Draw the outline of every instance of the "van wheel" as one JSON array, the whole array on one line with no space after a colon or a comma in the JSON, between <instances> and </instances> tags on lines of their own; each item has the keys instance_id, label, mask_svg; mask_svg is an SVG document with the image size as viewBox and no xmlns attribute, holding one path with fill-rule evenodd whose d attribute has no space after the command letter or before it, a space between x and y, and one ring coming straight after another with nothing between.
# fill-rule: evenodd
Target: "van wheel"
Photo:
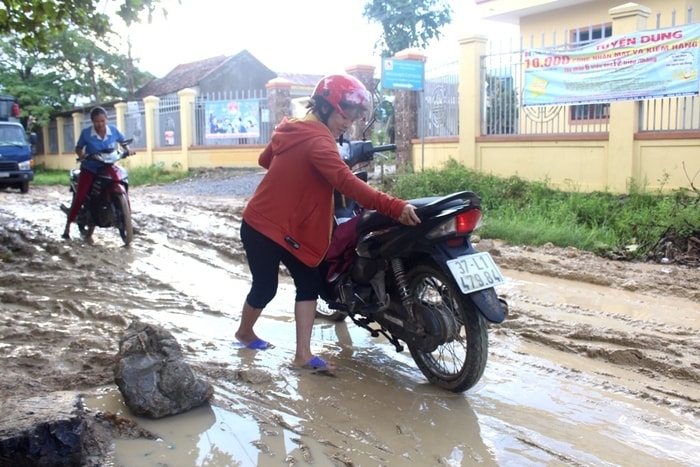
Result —
<instances>
[{"instance_id":1,"label":"van wheel","mask_svg":"<svg viewBox=\"0 0 700 467\"><path fill-rule=\"evenodd\" d=\"M29 189L29 182L27 181L20 183L20 189L21 193L28 193Z\"/></svg>"}]
</instances>

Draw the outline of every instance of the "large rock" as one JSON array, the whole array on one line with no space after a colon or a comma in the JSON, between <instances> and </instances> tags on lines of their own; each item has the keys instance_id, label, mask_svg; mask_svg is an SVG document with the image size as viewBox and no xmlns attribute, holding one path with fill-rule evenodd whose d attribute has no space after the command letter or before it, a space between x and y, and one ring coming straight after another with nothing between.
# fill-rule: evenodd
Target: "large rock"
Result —
<instances>
[{"instance_id":1,"label":"large rock","mask_svg":"<svg viewBox=\"0 0 700 467\"><path fill-rule=\"evenodd\" d=\"M114 371L115 381L129 409L135 414L152 418L159 418L184 412L205 403L213 394L213 387L197 378L183 357L180 346L172 334L160 327L135 321L130 324L120 340L117 360Z\"/></svg>"},{"instance_id":2,"label":"large rock","mask_svg":"<svg viewBox=\"0 0 700 467\"><path fill-rule=\"evenodd\" d=\"M0 465L29 466L51 466L84 465L83 441L86 435L86 424L83 417L84 413L80 395L72 392L54 392L46 395L24 399L10 398L0 401Z\"/></svg>"}]
</instances>

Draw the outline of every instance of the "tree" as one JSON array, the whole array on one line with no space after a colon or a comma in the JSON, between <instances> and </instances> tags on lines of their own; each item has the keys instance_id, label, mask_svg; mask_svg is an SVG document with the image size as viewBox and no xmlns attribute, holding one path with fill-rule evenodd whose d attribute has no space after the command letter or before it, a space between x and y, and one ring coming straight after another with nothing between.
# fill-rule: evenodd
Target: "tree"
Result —
<instances>
[{"instance_id":1,"label":"tree","mask_svg":"<svg viewBox=\"0 0 700 467\"><path fill-rule=\"evenodd\" d=\"M3 40L0 46L0 80L4 92L18 97L23 114L34 116L40 125L46 124L53 113L85 102L96 103L126 99L129 94L129 75L127 71L130 65L130 59L116 52L110 41L102 41L78 31L70 29L63 32L56 32L46 37L52 45L51 50L43 50L37 45L26 49L14 47L12 40ZM134 70L134 84L138 87L154 77L150 74Z\"/></svg>"},{"instance_id":2,"label":"tree","mask_svg":"<svg viewBox=\"0 0 700 467\"><path fill-rule=\"evenodd\" d=\"M375 43L375 50L379 50L382 56L392 56L405 48L426 48L432 40L441 38L440 28L451 22L452 9L447 0L372 0L364 6L363 16L371 22L380 23L383 29L383 36Z\"/></svg>"},{"instance_id":3,"label":"tree","mask_svg":"<svg viewBox=\"0 0 700 467\"><path fill-rule=\"evenodd\" d=\"M72 27L78 31L90 32L102 38L110 29L110 18L104 11L104 0L2 0L2 8L0 8L0 35L5 36L9 35L15 38L17 46L28 49L37 48L42 51L46 51L51 45L49 39L57 33L63 32ZM161 4L162 0L123 0L116 13L128 25L140 21L140 16L143 12L147 12L149 24L155 11ZM162 14L167 17L167 10L161 6Z\"/></svg>"}]
</instances>

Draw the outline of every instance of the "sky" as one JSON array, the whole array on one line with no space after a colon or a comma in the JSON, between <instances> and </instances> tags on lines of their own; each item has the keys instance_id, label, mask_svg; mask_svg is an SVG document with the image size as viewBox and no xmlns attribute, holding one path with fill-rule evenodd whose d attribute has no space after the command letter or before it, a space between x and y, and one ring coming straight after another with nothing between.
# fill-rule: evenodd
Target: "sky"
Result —
<instances>
[{"instance_id":1,"label":"sky","mask_svg":"<svg viewBox=\"0 0 700 467\"><path fill-rule=\"evenodd\" d=\"M159 11L155 12L152 23L143 22L129 27L113 25L121 34L123 42L120 51L126 55L126 37L130 37L133 57L138 60L138 68L161 78L178 65L221 55L232 56L245 49L274 72L325 74L343 72L346 67L359 64L372 65L381 70L380 57L374 54L374 44L382 33L379 24L370 24L362 16L363 6L369 0L237 0L181 0L181 5L175 0L162 0L169 12L166 20ZM488 34L497 31L513 30L490 22L478 21L473 0L450 0L453 11L452 23L442 29L444 37L424 51L428 58L425 66L446 64L458 60L458 39L471 33ZM120 2L104 0L109 6Z\"/></svg>"}]
</instances>

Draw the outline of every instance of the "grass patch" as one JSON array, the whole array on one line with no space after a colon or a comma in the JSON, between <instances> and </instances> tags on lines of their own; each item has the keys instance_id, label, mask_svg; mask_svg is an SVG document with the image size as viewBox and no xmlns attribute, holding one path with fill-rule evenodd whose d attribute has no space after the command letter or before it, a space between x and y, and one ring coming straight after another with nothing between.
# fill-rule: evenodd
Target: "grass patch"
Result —
<instances>
[{"instance_id":1,"label":"grass patch","mask_svg":"<svg viewBox=\"0 0 700 467\"><path fill-rule=\"evenodd\" d=\"M530 182L516 176L504 178L472 171L454 161L449 161L441 170L430 169L421 173L396 175L392 178L385 178L383 189L399 197L407 199L449 194L458 191L472 191L482 198L484 222L479 234L485 237L502 239L511 244L536 246L550 243L562 247L570 246L616 258L643 259L659 259L663 249L673 243L677 251L683 251L700 236L700 198L697 193L689 190L679 190L671 193L649 192L641 186L632 184L628 194L623 195L606 192L584 193L552 189L548 181Z\"/></svg>"},{"instance_id":2,"label":"grass patch","mask_svg":"<svg viewBox=\"0 0 700 467\"><path fill-rule=\"evenodd\" d=\"M177 170L177 166L171 170L166 168L164 163L152 165L148 167L137 167L129 170L129 185L134 187L151 184L164 184L171 183L180 179L186 178L191 174L187 171ZM35 170L35 178L32 183L36 185L58 185L69 186L69 170L48 170L42 167L37 167Z\"/></svg>"}]
</instances>

